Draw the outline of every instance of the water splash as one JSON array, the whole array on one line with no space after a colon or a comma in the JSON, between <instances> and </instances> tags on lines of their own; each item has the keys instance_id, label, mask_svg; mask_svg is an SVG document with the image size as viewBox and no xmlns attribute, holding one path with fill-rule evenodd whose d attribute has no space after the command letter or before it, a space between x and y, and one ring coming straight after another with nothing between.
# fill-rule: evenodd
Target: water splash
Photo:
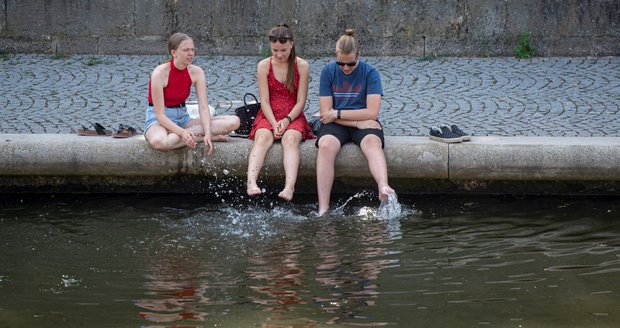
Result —
<instances>
[{"instance_id":1,"label":"water splash","mask_svg":"<svg viewBox=\"0 0 620 328\"><path fill-rule=\"evenodd\" d=\"M391 219L398 218L402 213L402 209L401 205L398 201L396 193L389 193L386 200L382 201L379 207L378 214L380 218L387 219Z\"/></svg>"},{"instance_id":2,"label":"water splash","mask_svg":"<svg viewBox=\"0 0 620 328\"><path fill-rule=\"evenodd\" d=\"M81 280L71 275L67 274L63 274L61 280L63 286L66 287L75 287L80 285Z\"/></svg>"},{"instance_id":3,"label":"water splash","mask_svg":"<svg viewBox=\"0 0 620 328\"><path fill-rule=\"evenodd\" d=\"M352 201L357 199L361 199L363 197L371 196L371 192L366 190L363 191L358 193L357 193L350 197L341 205L337 207L332 211L335 212L343 212L344 208Z\"/></svg>"}]
</instances>

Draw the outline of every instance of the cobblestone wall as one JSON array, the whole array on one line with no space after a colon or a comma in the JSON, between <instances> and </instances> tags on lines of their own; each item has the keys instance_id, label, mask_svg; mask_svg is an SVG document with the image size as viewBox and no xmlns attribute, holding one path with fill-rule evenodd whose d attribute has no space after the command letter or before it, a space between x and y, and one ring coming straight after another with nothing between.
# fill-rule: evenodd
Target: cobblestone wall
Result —
<instances>
[{"instance_id":1,"label":"cobblestone wall","mask_svg":"<svg viewBox=\"0 0 620 328\"><path fill-rule=\"evenodd\" d=\"M324 55L332 52L335 39L348 27L356 28L366 55L452 56L456 55L493 56L511 56L516 45L519 33L532 32L532 44L541 56L595 56L620 55L620 0L318 0L314 1L294 0L113 0L101 1L79 0L0 0L0 52L83 54L160 54L165 52L165 40L172 32L183 31L195 37L198 47L208 54L235 55L256 55L269 51L264 36L270 27L279 22L288 22L296 33L298 50L304 55Z\"/></svg>"}]
</instances>

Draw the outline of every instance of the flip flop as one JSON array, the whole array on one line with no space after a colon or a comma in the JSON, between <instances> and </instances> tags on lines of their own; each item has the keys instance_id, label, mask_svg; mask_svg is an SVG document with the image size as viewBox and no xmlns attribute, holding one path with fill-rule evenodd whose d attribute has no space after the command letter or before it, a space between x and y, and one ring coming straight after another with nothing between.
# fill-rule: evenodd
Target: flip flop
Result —
<instances>
[{"instance_id":1,"label":"flip flop","mask_svg":"<svg viewBox=\"0 0 620 328\"><path fill-rule=\"evenodd\" d=\"M127 125L121 124L120 124L118 129L112 136L112 137L117 138L126 138L131 137L137 134L137 131L132 127Z\"/></svg>"},{"instance_id":2,"label":"flip flop","mask_svg":"<svg viewBox=\"0 0 620 328\"><path fill-rule=\"evenodd\" d=\"M113 134L110 130L106 130L101 124L97 123L91 123L91 127L95 128L93 129L95 130L90 130L90 129L83 126L82 125L82 129L78 129L77 131L78 135L83 136L109 136Z\"/></svg>"}]
</instances>

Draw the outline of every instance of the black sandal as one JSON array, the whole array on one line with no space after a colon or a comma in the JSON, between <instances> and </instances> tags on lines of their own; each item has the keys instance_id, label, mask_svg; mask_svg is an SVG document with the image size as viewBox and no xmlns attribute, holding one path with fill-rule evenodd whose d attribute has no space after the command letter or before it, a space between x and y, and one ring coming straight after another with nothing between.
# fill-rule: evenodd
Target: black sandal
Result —
<instances>
[{"instance_id":1,"label":"black sandal","mask_svg":"<svg viewBox=\"0 0 620 328\"><path fill-rule=\"evenodd\" d=\"M78 129L77 131L78 135L83 136L109 136L113 134L110 130L106 130L101 124L97 123L91 123L91 127L95 128L92 130L82 125L82 129Z\"/></svg>"},{"instance_id":2,"label":"black sandal","mask_svg":"<svg viewBox=\"0 0 620 328\"><path fill-rule=\"evenodd\" d=\"M112 137L117 138L126 138L131 137L137 134L137 131L132 127L127 125L121 124L120 124L118 129L112 136Z\"/></svg>"}]
</instances>

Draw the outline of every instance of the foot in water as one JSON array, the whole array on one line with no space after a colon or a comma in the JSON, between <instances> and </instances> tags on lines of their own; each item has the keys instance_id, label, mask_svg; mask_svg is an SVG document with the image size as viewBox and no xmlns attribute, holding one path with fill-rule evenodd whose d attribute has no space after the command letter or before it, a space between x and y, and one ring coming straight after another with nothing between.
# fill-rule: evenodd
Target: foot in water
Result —
<instances>
[{"instance_id":1,"label":"foot in water","mask_svg":"<svg viewBox=\"0 0 620 328\"><path fill-rule=\"evenodd\" d=\"M381 202L383 202L387 201L390 194L392 194L396 195L395 190L390 187L387 185L383 185L385 186L380 186L378 190L379 194L379 197L378 197Z\"/></svg>"},{"instance_id":2,"label":"foot in water","mask_svg":"<svg viewBox=\"0 0 620 328\"><path fill-rule=\"evenodd\" d=\"M278 196L282 199L288 202L289 202L292 200L294 192L294 190L293 188L285 187L279 194Z\"/></svg>"},{"instance_id":3,"label":"foot in water","mask_svg":"<svg viewBox=\"0 0 620 328\"><path fill-rule=\"evenodd\" d=\"M386 199L382 200L378 210L378 213L381 218L388 219L396 218L400 216L402 212L402 209L395 192L392 192L387 195Z\"/></svg>"}]
</instances>

